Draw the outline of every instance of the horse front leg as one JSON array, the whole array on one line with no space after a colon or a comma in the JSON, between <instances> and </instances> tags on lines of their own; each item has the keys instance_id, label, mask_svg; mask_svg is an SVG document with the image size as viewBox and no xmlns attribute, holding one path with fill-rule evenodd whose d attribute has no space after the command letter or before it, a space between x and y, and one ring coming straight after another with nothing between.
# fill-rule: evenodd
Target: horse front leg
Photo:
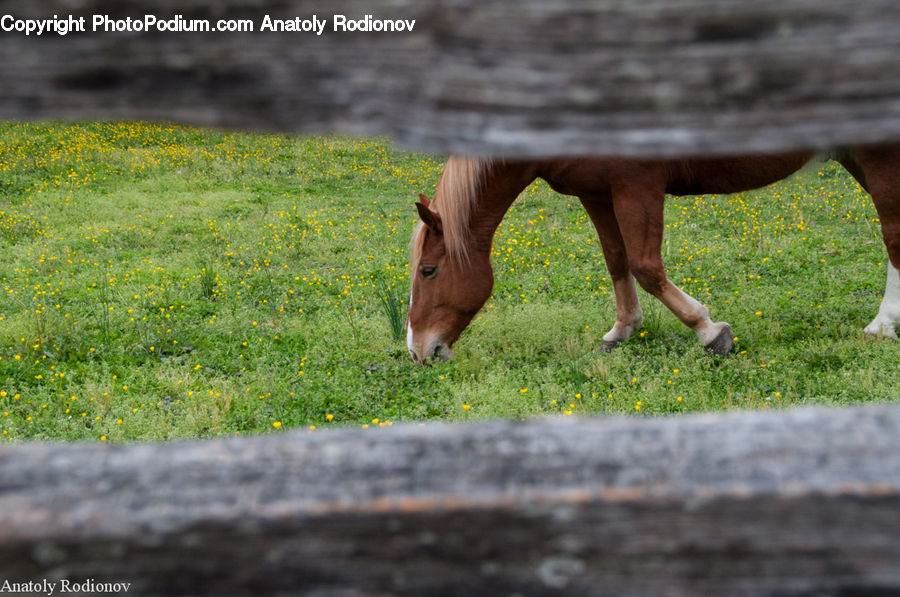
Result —
<instances>
[{"instance_id":1,"label":"horse front leg","mask_svg":"<svg viewBox=\"0 0 900 597\"><path fill-rule=\"evenodd\" d=\"M631 177L628 182L617 184L613 189L613 205L616 218L626 250L630 270L642 288L660 300L686 325L693 330L704 347L716 354L725 355L731 351L734 342L730 326L725 322L714 322L710 319L708 309L698 301L681 290L667 278L661 255L664 225L663 214L665 187L661 179L649 175L645 177Z\"/></svg>"},{"instance_id":2,"label":"horse front leg","mask_svg":"<svg viewBox=\"0 0 900 597\"><path fill-rule=\"evenodd\" d=\"M900 325L900 145L854 150L854 154L864 175L864 180L860 181L871 195L881 224L884 243L888 254L887 277L884 296L877 315L864 330L868 335L897 339L897 329ZM851 170L858 181L861 177Z\"/></svg>"},{"instance_id":3,"label":"horse front leg","mask_svg":"<svg viewBox=\"0 0 900 597\"><path fill-rule=\"evenodd\" d=\"M588 214L598 234L606 264L612 280L616 305L616 320L612 328L604 335L602 348L609 350L626 340L642 325L643 319L635 284L635 280L630 271L624 242L619 229L612 204L609 200L581 198L581 202Z\"/></svg>"}]
</instances>

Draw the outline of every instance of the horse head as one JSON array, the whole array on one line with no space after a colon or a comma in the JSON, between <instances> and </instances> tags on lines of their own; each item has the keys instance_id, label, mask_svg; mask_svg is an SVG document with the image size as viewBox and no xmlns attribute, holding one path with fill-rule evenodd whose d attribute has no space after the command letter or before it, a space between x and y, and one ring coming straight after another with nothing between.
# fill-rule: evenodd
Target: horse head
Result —
<instances>
[{"instance_id":1,"label":"horse head","mask_svg":"<svg viewBox=\"0 0 900 597\"><path fill-rule=\"evenodd\" d=\"M431 208L431 201L424 195L420 195L420 201L415 204L421 221L413 234L412 245L410 302L407 320L407 345L414 362L426 364L434 359L445 360L453 355L453 344L491 295L493 280L489 251L471 250L460 256L448 250L444 223L439 213Z\"/></svg>"}]
</instances>

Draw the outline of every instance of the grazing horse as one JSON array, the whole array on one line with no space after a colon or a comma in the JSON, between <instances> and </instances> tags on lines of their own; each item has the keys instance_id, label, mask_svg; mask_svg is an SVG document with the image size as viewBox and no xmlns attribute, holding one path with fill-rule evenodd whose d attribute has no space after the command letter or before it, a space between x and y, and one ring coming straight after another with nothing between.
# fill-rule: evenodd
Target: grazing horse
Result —
<instances>
[{"instance_id":1,"label":"grazing horse","mask_svg":"<svg viewBox=\"0 0 900 597\"><path fill-rule=\"evenodd\" d=\"M616 304L616 322L602 338L608 347L623 342L642 324L642 315L634 280L663 303L696 334L703 345L716 354L729 354L734 342L728 323L712 321L706 308L667 279L661 255L664 225L663 208L665 195L725 194L754 189L776 182L796 172L814 156L812 151L776 155L678 160L640 160L589 158L530 161L488 160L455 156L448 159L432 201L422 194L416 206L421 220L411 239L411 290L407 324L407 345L415 362L450 358L454 343L492 293L493 277L490 256L494 233L515 198L536 178L543 178L557 192L578 197L596 228L613 284ZM864 330L870 335L896 338L895 325L900 324L900 144L842 151L834 156L870 194L879 216L889 259L885 294L877 316Z\"/></svg>"}]
</instances>

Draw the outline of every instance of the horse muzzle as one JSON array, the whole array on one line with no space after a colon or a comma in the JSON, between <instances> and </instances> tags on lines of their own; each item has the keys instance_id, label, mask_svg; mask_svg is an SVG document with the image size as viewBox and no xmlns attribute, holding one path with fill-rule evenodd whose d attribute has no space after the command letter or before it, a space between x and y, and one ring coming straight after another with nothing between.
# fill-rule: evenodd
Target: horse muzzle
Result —
<instances>
[{"instance_id":1,"label":"horse muzzle","mask_svg":"<svg viewBox=\"0 0 900 597\"><path fill-rule=\"evenodd\" d=\"M442 339L436 335L428 334L425 342L417 341L413 336L412 328L408 326L407 331L407 344L409 352L415 363L427 365L437 361L445 361L451 358L454 354L450 345Z\"/></svg>"},{"instance_id":2,"label":"horse muzzle","mask_svg":"<svg viewBox=\"0 0 900 597\"><path fill-rule=\"evenodd\" d=\"M437 361L443 362L448 360L453 357L454 351L446 344L441 342L429 346L428 349L421 353L413 349L409 351L415 363L425 365L429 365Z\"/></svg>"}]
</instances>

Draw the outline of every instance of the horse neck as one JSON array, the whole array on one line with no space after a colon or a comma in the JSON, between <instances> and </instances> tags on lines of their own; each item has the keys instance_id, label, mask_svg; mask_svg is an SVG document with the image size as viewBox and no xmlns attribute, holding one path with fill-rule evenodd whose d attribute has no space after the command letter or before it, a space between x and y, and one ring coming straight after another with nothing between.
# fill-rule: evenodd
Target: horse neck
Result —
<instances>
[{"instance_id":1,"label":"horse neck","mask_svg":"<svg viewBox=\"0 0 900 597\"><path fill-rule=\"evenodd\" d=\"M537 176L537 169L534 164L525 162L502 162L493 164L487 171L481 184L478 201L473 212L470 224L470 244L478 251L489 253L491 249L493 236L500 223L516 198Z\"/></svg>"}]
</instances>

